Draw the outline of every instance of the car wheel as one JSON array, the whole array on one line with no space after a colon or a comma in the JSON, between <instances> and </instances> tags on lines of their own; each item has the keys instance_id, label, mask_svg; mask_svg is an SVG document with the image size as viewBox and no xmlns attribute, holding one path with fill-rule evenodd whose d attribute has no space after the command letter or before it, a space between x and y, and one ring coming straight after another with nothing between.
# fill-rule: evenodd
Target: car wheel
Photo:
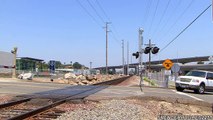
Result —
<instances>
[{"instance_id":1,"label":"car wheel","mask_svg":"<svg viewBox=\"0 0 213 120\"><path fill-rule=\"evenodd\" d=\"M185 88L177 87L176 86L176 90L182 92L184 89Z\"/></svg>"},{"instance_id":2,"label":"car wheel","mask_svg":"<svg viewBox=\"0 0 213 120\"><path fill-rule=\"evenodd\" d=\"M205 92L205 84L201 83L203 84L200 84L199 88L197 90L193 90L197 93L202 94Z\"/></svg>"}]
</instances>

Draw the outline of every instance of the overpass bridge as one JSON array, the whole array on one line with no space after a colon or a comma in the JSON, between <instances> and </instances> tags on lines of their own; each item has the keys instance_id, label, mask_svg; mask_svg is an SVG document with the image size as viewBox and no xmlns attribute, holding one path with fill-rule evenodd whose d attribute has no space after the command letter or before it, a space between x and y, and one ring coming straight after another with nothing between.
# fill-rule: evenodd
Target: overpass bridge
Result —
<instances>
[{"instance_id":1,"label":"overpass bridge","mask_svg":"<svg viewBox=\"0 0 213 120\"><path fill-rule=\"evenodd\" d=\"M213 64L200 64L190 65L186 65L186 63L197 62L209 61L209 56L203 56L199 57L191 57L185 58L169 59L174 63L183 63L180 66L182 71L188 71L192 69L199 69L213 71ZM151 61L151 67L150 65L151 70L159 71L164 68L162 64L165 61L163 60L160 60L156 61ZM117 65L119 66L108 66L108 71L113 71L111 72L115 73L116 69L121 69L124 67L121 65ZM138 63L132 63L134 64L129 64L129 68L133 68L137 73L138 67ZM94 69L100 70L103 74L106 68L105 66L104 67L100 67L94 68ZM143 62L143 66L144 64L145 66L149 64L149 62ZM125 74L127 71L127 65L125 65Z\"/></svg>"}]
</instances>

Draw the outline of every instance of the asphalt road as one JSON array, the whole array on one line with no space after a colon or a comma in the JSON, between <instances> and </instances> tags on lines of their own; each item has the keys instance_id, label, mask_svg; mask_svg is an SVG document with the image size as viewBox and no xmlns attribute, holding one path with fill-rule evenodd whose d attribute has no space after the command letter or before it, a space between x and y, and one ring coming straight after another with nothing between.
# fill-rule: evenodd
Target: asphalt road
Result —
<instances>
[{"instance_id":1,"label":"asphalt road","mask_svg":"<svg viewBox=\"0 0 213 120\"><path fill-rule=\"evenodd\" d=\"M213 92L211 93L200 94L196 94L192 91L177 92L177 91L173 89L169 89L155 88L144 87L142 92L141 92L139 87L134 87L114 86L106 86L98 89L88 94L87 100L88 99L108 99L115 98L136 97L162 97L166 99L167 98L173 98L181 100L196 101L202 101L210 103L213 103ZM6 82L2 82L2 80L0 80L0 95L5 95L9 94L16 95L30 95L34 94L39 95L37 94L46 95L63 96L70 95L74 94L82 90L88 90L92 88L94 88L94 86L73 86L65 84L47 83L26 82L12 81Z\"/></svg>"},{"instance_id":2,"label":"asphalt road","mask_svg":"<svg viewBox=\"0 0 213 120\"><path fill-rule=\"evenodd\" d=\"M152 88L144 88L144 92L147 94L145 95L152 96L166 97L175 98L189 100L204 101L204 102L213 103L213 92L210 93L210 92L203 94L197 94L192 91L188 90L184 90L183 92L179 92L174 89L168 89Z\"/></svg>"}]
</instances>

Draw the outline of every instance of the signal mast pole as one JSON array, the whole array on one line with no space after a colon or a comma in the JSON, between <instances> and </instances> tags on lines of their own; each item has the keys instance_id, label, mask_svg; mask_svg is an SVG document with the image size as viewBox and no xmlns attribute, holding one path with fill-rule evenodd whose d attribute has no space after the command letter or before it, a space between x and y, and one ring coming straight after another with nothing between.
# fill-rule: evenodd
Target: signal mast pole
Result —
<instances>
[{"instance_id":1,"label":"signal mast pole","mask_svg":"<svg viewBox=\"0 0 213 120\"><path fill-rule=\"evenodd\" d=\"M149 39L149 44L146 44L144 45L150 48L149 52L148 50L149 58L149 72L151 72L151 49L154 48L152 47L156 45L151 43L151 39Z\"/></svg>"},{"instance_id":2,"label":"signal mast pole","mask_svg":"<svg viewBox=\"0 0 213 120\"><path fill-rule=\"evenodd\" d=\"M142 52L143 54L142 48L143 42L143 38L142 33L145 31L141 28L139 28L139 44L138 48L139 56L139 61L138 62L139 66L138 71L138 75L140 75L140 71L142 67Z\"/></svg>"}]
</instances>

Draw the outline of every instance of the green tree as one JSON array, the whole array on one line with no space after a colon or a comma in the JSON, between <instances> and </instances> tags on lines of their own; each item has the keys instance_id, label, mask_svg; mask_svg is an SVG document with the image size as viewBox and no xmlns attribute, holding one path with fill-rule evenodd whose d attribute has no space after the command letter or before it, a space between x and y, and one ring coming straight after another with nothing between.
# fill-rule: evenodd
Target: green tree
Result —
<instances>
[{"instance_id":1,"label":"green tree","mask_svg":"<svg viewBox=\"0 0 213 120\"><path fill-rule=\"evenodd\" d=\"M49 69L49 67L47 63L46 62L42 62L40 67L38 67L44 70Z\"/></svg>"},{"instance_id":2,"label":"green tree","mask_svg":"<svg viewBox=\"0 0 213 120\"><path fill-rule=\"evenodd\" d=\"M74 63L73 64L73 68L76 69L81 69L82 67L82 65L80 63L76 62Z\"/></svg>"},{"instance_id":3,"label":"green tree","mask_svg":"<svg viewBox=\"0 0 213 120\"><path fill-rule=\"evenodd\" d=\"M61 68L62 67L62 63L60 61L56 61L55 64L56 69L57 68Z\"/></svg>"},{"instance_id":4,"label":"green tree","mask_svg":"<svg viewBox=\"0 0 213 120\"><path fill-rule=\"evenodd\" d=\"M55 61L55 68L57 69L62 67L62 63L59 61ZM48 63L49 66L50 62L50 60Z\"/></svg>"}]
</instances>

